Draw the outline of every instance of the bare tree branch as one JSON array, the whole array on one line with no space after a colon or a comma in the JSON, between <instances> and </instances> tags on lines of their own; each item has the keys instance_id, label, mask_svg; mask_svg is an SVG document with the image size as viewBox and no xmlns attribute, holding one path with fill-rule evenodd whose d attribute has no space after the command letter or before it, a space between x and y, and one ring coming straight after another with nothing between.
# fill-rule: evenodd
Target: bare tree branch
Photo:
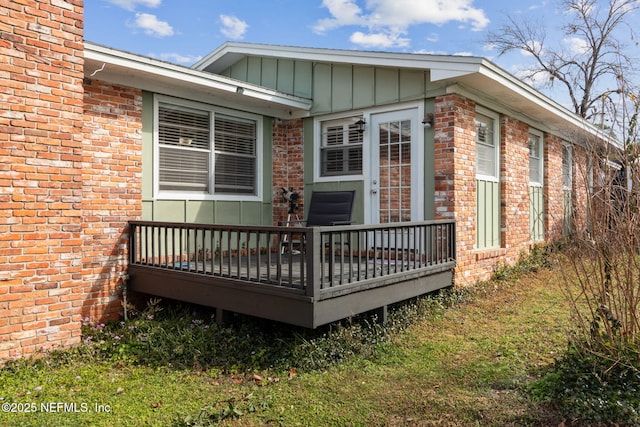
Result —
<instances>
[{"instance_id":1,"label":"bare tree branch","mask_svg":"<svg viewBox=\"0 0 640 427\"><path fill-rule=\"evenodd\" d=\"M625 52L626 46L620 41L623 35L631 40L635 39L634 31L627 21L630 13L638 9L640 5L637 0L560 0L560 5L566 13L569 20L563 25L562 32L565 37L552 45L548 43L545 27L541 22L535 22L525 17L519 21L508 15L507 22L496 31L488 34L486 42L495 47L499 56L514 51L519 51L534 58L535 65L524 74L531 78L542 74L547 76L546 84L550 86L558 84L564 87L576 113L588 120L603 113L600 103L602 99L624 91L632 74L632 58Z\"/></svg>"}]
</instances>

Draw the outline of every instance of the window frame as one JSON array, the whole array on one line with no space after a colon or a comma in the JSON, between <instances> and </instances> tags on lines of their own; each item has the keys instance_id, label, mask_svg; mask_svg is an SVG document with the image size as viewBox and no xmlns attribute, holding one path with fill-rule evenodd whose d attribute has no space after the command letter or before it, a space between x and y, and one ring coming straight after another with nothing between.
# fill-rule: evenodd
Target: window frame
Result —
<instances>
[{"instance_id":1,"label":"window frame","mask_svg":"<svg viewBox=\"0 0 640 427\"><path fill-rule=\"evenodd\" d=\"M474 119L475 141L476 196L476 212L475 216L476 228L476 234L474 244L474 249L480 251L497 249L501 247L502 243L501 229L502 217L502 212L500 190L501 173L500 156L502 138L500 134L500 115L501 114L477 105ZM484 116L492 121L492 127L494 164L495 168L494 175L489 175L479 172L478 157L478 150L479 140L477 132L478 126L478 115ZM481 181L490 183L495 186L498 193L496 206L492 205L493 209L489 209L493 216L492 217L490 223L494 225L491 229L491 236L495 236L492 244L481 244L481 237L487 233L481 234L480 211L480 207L483 206L479 198L480 194L478 188ZM484 226L489 222L484 221ZM489 146L487 143L482 145Z\"/></svg>"},{"instance_id":2,"label":"window frame","mask_svg":"<svg viewBox=\"0 0 640 427\"><path fill-rule=\"evenodd\" d=\"M562 187L563 191L573 191L573 148L571 144L567 142L562 142ZM565 178L568 178L569 184L570 185L566 185ZM569 170L565 170L565 164L567 165ZM565 158L564 154L567 154L566 158L567 162L565 163Z\"/></svg>"},{"instance_id":3,"label":"window frame","mask_svg":"<svg viewBox=\"0 0 640 427\"><path fill-rule=\"evenodd\" d=\"M366 115L359 113L351 112L346 114L319 117L314 120L315 138L315 148L316 158L314 170L314 182L321 182L350 181L363 181L367 168L365 161L367 157L367 145L366 143L368 131L368 123ZM343 143L342 151L346 152L350 148L360 147L361 155L361 171L353 174L336 173L327 175L323 175L323 157L324 153L327 148L324 142L324 128L331 123L352 124L361 119L366 120L365 128L361 136L361 140L360 144L355 144ZM349 132L347 129L342 132ZM339 148L339 145L333 148Z\"/></svg>"},{"instance_id":4,"label":"window frame","mask_svg":"<svg viewBox=\"0 0 640 427\"><path fill-rule=\"evenodd\" d=\"M210 200L243 201L263 201L264 182L263 175L264 171L263 136L263 117L259 115L226 108L200 102L182 99L154 93L153 130L153 153L154 159L153 192L155 199L178 200ZM209 113L209 129L210 147L208 192L201 191L160 190L160 153L159 130L159 112L161 103L181 108L205 112ZM215 120L216 114L231 118L236 118L240 120L247 120L255 122L255 145L254 149L255 163L255 190L253 194L245 194L215 193L215 160L217 151L215 145Z\"/></svg>"},{"instance_id":5,"label":"window frame","mask_svg":"<svg viewBox=\"0 0 640 427\"><path fill-rule=\"evenodd\" d=\"M529 185L542 187L544 184L544 135L542 132L535 129L529 129ZM539 157L537 158L538 168L538 180L533 180L531 176L531 165L532 161L531 152L531 136L535 136L539 138Z\"/></svg>"},{"instance_id":6,"label":"window frame","mask_svg":"<svg viewBox=\"0 0 640 427\"><path fill-rule=\"evenodd\" d=\"M476 110L476 115L474 118L474 122L476 134L475 140L476 148L475 158L476 160L476 179L488 181L499 182L500 180L500 143L499 120L499 114L487 109L478 106ZM493 148L494 163L495 167L494 175L488 175L480 172L478 165L478 149L477 145L479 144L477 132L477 116L478 114L486 117L492 120L492 134L494 143ZM484 146L490 146L487 144L482 144Z\"/></svg>"}]
</instances>

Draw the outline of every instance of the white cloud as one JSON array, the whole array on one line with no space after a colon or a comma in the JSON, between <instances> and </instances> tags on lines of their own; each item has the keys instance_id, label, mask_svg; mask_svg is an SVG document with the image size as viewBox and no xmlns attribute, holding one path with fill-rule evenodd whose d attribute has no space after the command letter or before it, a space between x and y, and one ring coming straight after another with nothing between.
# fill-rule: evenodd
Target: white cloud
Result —
<instances>
[{"instance_id":1,"label":"white cloud","mask_svg":"<svg viewBox=\"0 0 640 427\"><path fill-rule=\"evenodd\" d=\"M314 32L321 34L323 34L330 30L344 26L353 25L362 25L366 23L365 19L360 16L362 11L355 1L356 0L323 0L323 6L327 8L332 17L319 20L313 28Z\"/></svg>"},{"instance_id":2,"label":"white cloud","mask_svg":"<svg viewBox=\"0 0 640 427\"><path fill-rule=\"evenodd\" d=\"M398 0L370 0L367 4L372 9L371 20L374 24L401 27L407 27L412 25L429 24L441 25L450 22L459 22L470 23L472 30L477 31L484 29L489 23L489 19L485 15L483 10L472 7L473 0L440 0L434 1Z\"/></svg>"},{"instance_id":3,"label":"white cloud","mask_svg":"<svg viewBox=\"0 0 640 427\"><path fill-rule=\"evenodd\" d=\"M567 47L572 54L583 55L587 53L589 49L587 42L583 39L576 37L568 38L563 40L564 45Z\"/></svg>"},{"instance_id":4,"label":"white cloud","mask_svg":"<svg viewBox=\"0 0 640 427\"><path fill-rule=\"evenodd\" d=\"M361 32L356 32L351 35L350 40L353 43L364 47L375 48L405 47L409 46L409 39L400 37L400 34L395 34L375 33L365 34Z\"/></svg>"},{"instance_id":5,"label":"white cloud","mask_svg":"<svg viewBox=\"0 0 640 427\"><path fill-rule=\"evenodd\" d=\"M172 26L165 21L160 21L155 15L144 13L136 13L136 17L134 25L135 28L140 28L148 35L160 37L172 36L174 33Z\"/></svg>"},{"instance_id":6,"label":"white cloud","mask_svg":"<svg viewBox=\"0 0 640 427\"><path fill-rule=\"evenodd\" d=\"M439 34L435 33L430 33L426 38L427 41L434 43L439 41Z\"/></svg>"},{"instance_id":7,"label":"white cloud","mask_svg":"<svg viewBox=\"0 0 640 427\"><path fill-rule=\"evenodd\" d=\"M148 56L155 58L166 61L179 64L188 65L192 64L201 59L201 56L194 56L184 55L177 53L164 53L158 54L152 53Z\"/></svg>"},{"instance_id":8,"label":"white cloud","mask_svg":"<svg viewBox=\"0 0 640 427\"><path fill-rule=\"evenodd\" d=\"M482 9L473 7L473 0L437 0L433 1L415 0L367 0L364 6L365 11L358 5L357 0L323 0L323 6L328 9L331 17L319 20L313 28L316 33L322 34L334 29L347 26L360 26L368 29L368 35L361 32L354 33L351 38L357 40L361 40L371 46L372 39L379 38L381 43L394 40L394 35L406 34L409 27L424 24L442 25L451 22L460 22L473 31L479 31L483 29L489 24L489 20ZM397 44L391 45L397 47L406 46L409 40L402 37L395 37ZM385 42L381 35L387 35Z\"/></svg>"},{"instance_id":9,"label":"white cloud","mask_svg":"<svg viewBox=\"0 0 640 427\"><path fill-rule=\"evenodd\" d=\"M219 18L223 27L220 30L222 34L230 39L242 39L247 30L249 26L246 22L234 16L225 15L221 14Z\"/></svg>"},{"instance_id":10,"label":"white cloud","mask_svg":"<svg viewBox=\"0 0 640 427\"><path fill-rule=\"evenodd\" d=\"M117 6L127 10L131 11L135 10L138 5L146 7L154 8L159 7L163 0L104 0Z\"/></svg>"}]
</instances>

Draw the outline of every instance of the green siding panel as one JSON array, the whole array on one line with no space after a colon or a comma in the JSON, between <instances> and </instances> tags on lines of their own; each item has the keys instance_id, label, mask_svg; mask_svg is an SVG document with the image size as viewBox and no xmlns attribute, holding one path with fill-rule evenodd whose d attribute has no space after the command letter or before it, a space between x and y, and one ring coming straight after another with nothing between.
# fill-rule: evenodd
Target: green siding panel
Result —
<instances>
[{"instance_id":1,"label":"green siding panel","mask_svg":"<svg viewBox=\"0 0 640 427\"><path fill-rule=\"evenodd\" d=\"M424 98L429 85L428 70L410 70L387 68L376 68L371 66L319 63L272 58L249 57L239 61L221 74L241 80L259 84L266 87L313 100L312 113L319 114L344 111L354 109L365 108Z\"/></svg>"},{"instance_id":2,"label":"green siding panel","mask_svg":"<svg viewBox=\"0 0 640 427\"><path fill-rule=\"evenodd\" d=\"M142 94L142 165L144 166L142 169L142 200L151 199L153 195L153 166L154 162L153 137L153 120L154 115L153 98L153 94L145 91Z\"/></svg>"},{"instance_id":3,"label":"green siding panel","mask_svg":"<svg viewBox=\"0 0 640 427\"><path fill-rule=\"evenodd\" d=\"M263 86L270 88L275 90L277 86L278 63L276 59L270 58L263 58L262 61L262 77L261 81Z\"/></svg>"},{"instance_id":4,"label":"green siding panel","mask_svg":"<svg viewBox=\"0 0 640 427\"><path fill-rule=\"evenodd\" d=\"M424 219L429 220L435 219L435 145L435 132L433 127L424 128L424 141L425 143L423 163L424 161L424 182L423 184L424 188L423 194L424 200ZM430 100L425 103L425 111L434 111L434 100Z\"/></svg>"},{"instance_id":5,"label":"green siding panel","mask_svg":"<svg viewBox=\"0 0 640 427\"><path fill-rule=\"evenodd\" d=\"M185 201L185 208L186 222L195 223L212 223L215 221L214 214L214 201Z\"/></svg>"},{"instance_id":6,"label":"green siding panel","mask_svg":"<svg viewBox=\"0 0 640 427\"><path fill-rule=\"evenodd\" d=\"M353 81L352 66L336 65L332 66L331 95L331 107L332 111L341 111L353 109L352 95L353 91Z\"/></svg>"},{"instance_id":7,"label":"green siding panel","mask_svg":"<svg viewBox=\"0 0 640 427\"><path fill-rule=\"evenodd\" d=\"M314 104L313 109L315 113L319 113L330 112L332 104L331 101L331 93L332 95L331 86L332 80L331 65L327 64L315 64L314 71L313 91L314 95Z\"/></svg>"},{"instance_id":8,"label":"green siding panel","mask_svg":"<svg viewBox=\"0 0 640 427\"><path fill-rule=\"evenodd\" d=\"M247 58L245 58L232 65L230 74L231 78L242 81L247 81L248 67L248 62Z\"/></svg>"},{"instance_id":9,"label":"green siding panel","mask_svg":"<svg viewBox=\"0 0 640 427\"><path fill-rule=\"evenodd\" d=\"M247 82L258 85L260 85L262 80L262 62L261 58L255 57L249 57L247 61Z\"/></svg>"},{"instance_id":10,"label":"green siding panel","mask_svg":"<svg viewBox=\"0 0 640 427\"><path fill-rule=\"evenodd\" d=\"M218 201L215 205L215 210L214 214L216 219L216 224L236 224L241 223L241 203L237 202L229 201Z\"/></svg>"},{"instance_id":11,"label":"green siding panel","mask_svg":"<svg viewBox=\"0 0 640 427\"><path fill-rule=\"evenodd\" d=\"M181 222L186 222L185 211L185 201L179 200L159 200L155 201L153 210L154 212L154 221Z\"/></svg>"},{"instance_id":12,"label":"green siding panel","mask_svg":"<svg viewBox=\"0 0 640 427\"><path fill-rule=\"evenodd\" d=\"M565 236L570 235L573 229L573 224L572 220L573 214L573 195L571 190L563 190L563 233Z\"/></svg>"},{"instance_id":13,"label":"green siding panel","mask_svg":"<svg viewBox=\"0 0 640 427\"><path fill-rule=\"evenodd\" d=\"M376 70L375 93L375 103L379 105L398 102L399 90L398 86L399 74L398 70L379 68Z\"/></svg>"},{"instance_id":14,"label":"green siding panel","mask_svg":"<svg viewBox=\"0 0 640 427\"><path fill-rule=\"evenodd\" d=\"M149 221L153 220L153 213L154 203L151 201L143 201L142 204L142 215L141 219L144 221Z\"/></svg>"},{"instance_id":15,"label":"green siding panel","mask_svg":"<svg viewBox=\"0 0 640 427\"><path fill-rule=\"evenodd\" d=\"M530 186L530 202L529 217L530 239L533 241L542 241L545 237L545 231L544 227L545 223L544 198L544 192L542 187L536 186Z\"/></svg>"},{"instance_id":16,"label":"green siding panel","mask_svg":"<svg viewBox=\"0 0 640 427\"><path fill-rule=\"evenodd\" d=\"M278 60L277 81L277 90L289 94L293 94L294 90L294 62L291 60Z\"/></svg>"},{"instance_id":17,"label":"green siding panel","mask_svg":"<svg viewBox=\"0 0 640 427\"><path fill-rule=\"evenodd\" d=\"M375 69L371 67L355 66L353 70L353 108L364 108L372 106L375 104L375 100L373 88L375 87Z\"/></svg>"},{"instance_id":18,"label":"green siding panel","mask_svg":"<svg viewBox=\"0 0 640 427\"><path fill-rule=\"evenodd\" d=\"M296 61L295 65L294 76L294 94L301 97L308 98L312 98L313 92L312 93L313 70L311 62L306 62Z\"/></svg>"},{"instance_id":19,"label":"green siding panel","mask_svg":"<svg viewBox=\"0 0 640 427\"><path fill-rule=\"evenodd\" d=\"M399 86L400 84L399 93L399 100L401 101L414 99L418 96L424 94L426 90L425 85L425 76L423 71L419 70L401 70L400 73Z\"/></svg>"},{"instance_id":20,"label":"green siding panel","mask_svg":"<svg viewBox=\"0 0 640 427\"><path fill-rule=\"evenodd\" d=\"M500 247L500 220L499 197L499 183L491 181L477 180L477 232L476 247L479 249Z\"/></svg>"}]
</instances>

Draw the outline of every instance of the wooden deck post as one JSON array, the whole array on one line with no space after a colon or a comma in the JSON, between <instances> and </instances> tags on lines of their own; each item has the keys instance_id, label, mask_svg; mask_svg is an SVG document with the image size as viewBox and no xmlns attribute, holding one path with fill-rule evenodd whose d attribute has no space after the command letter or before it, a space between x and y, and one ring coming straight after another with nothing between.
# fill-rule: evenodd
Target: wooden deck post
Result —
<instances>
[{"instance_id":1,"label":"wooden deck post","mask_svg":"<svg viewBox=\"0 0 640 427\"><path fill-rule=\"evenodd\" d=\"M318 261L318 255L322 249L321 244L320 231L315 227L305 232L306 248L306 254L305 252L307 273L306 282L306 295L312 298L320 294L320 264Z\"/></svg>"},{"instance_id":2,"label":"wooden deck post","mask_svg":"<svg viewBox=\"0 0 640 427\"><path fill-rule=\"evenodd\" d=\"M215 313L216 319L215 317L216 324L220 327L222 327L231 322L232 312L219 308L215 308Z\"/></svg>"},{"instance_id":3,"label":"wooden deck post","mask_svg":"<svg viewBox=\"0 0 640 427\"><path fill-rule=\"evenodd\" d=\"M381 307L373 310L372 309L372 314L376 316L377 323L382 324L386 324L388 319L388 307L389 306L385 305Z\"/></svg>"}]
</instances>

